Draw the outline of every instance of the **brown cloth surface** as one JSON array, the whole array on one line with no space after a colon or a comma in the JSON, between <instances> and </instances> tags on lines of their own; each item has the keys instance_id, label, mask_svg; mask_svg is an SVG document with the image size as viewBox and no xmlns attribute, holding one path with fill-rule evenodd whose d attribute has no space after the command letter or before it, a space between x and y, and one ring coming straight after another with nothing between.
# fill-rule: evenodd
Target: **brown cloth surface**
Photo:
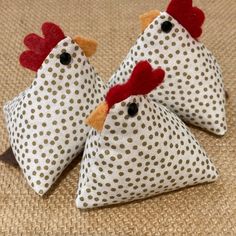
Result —
<instances>
[{"instance_id":1,"label":"brown cloth surface","mask_svg":"<svg viewBox=\"0 0 236 236\"><path fill-rule=\"evenodd\" d=\"M194 4L205 10L206 20L203 35L201 39L209 49L213 51L223 69L225 82L230 97L227 104L228 132L224 137L220 138L194 128L191 128L220 171L221 177L216 183L198 186L136 202L128 204L86 211L82 211L75 208L75 197L79 173L78 159L63 175L46 197L41 198L29 188L19 169L0 163L0 235L236 235L236 100L236 82L235 73L236 57L235 53L236 35L235 19L236 13L236 0L195 0ZM146 11L157 8L164 11L168 1L164 0L45 0L14 0L10 1L0 0L0 141L0 154L8 147L8 139L3 117L2 108L4 103L25 89L31 83L34 73L19 67L18 56L24 49L22 39L27 33L32 32L40 33L40 26L45 21L51 21L61 25L67 35L73 36L80 34L97 39L99 43L99 49L91 61L104 79L108 79L131 47L140 32L138 16Z\"/></svg>"}]
</instances>

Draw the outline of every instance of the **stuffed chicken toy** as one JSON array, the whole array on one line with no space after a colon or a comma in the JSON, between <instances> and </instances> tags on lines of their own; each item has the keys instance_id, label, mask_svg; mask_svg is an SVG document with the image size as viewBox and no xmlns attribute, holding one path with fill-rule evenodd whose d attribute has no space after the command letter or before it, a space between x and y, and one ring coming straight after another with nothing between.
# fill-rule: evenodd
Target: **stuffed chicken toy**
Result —
<instances>
[{"instance_id":1,"label":"stuffed chicken toy","mask_svg":"<svg viewBox=\"0 0 236 236\"><path fill-rule=\"evenodd\" d=\"M202 26L205 18L203 12L196 7L192 7L192 0L171 0L166 12L151 11L141 16L141 24L143 32L139 37L118 69L113 75L109 82L109 87L113 87L115 84L122 83L128 80L133 69L138 62L142 60L148 60L153 67L160 66L166 71L166 78L163 84L149 94L150 99L154 100L167 107L187 123L197 126L218 135L224 135L227 129L226 125L225 102L225 95L221 69L214 56L198 39L202 33Z\"/></svg>"},{"instance_id":2,"label":"stuffed chicken toy","mask_svg":"<svg viewBox=\"0 0 236 236\"><path fill-rule=\"evenodd\" d=\"M43 37L34 34L30 34L24 38L24 43L29 49L20 55L20 61L21 65L36 72L36 76L31 86L3 107L12 150L16 160L21 168L26 179L35 192L41 195L47 192L69 163L81 152L84 147L85 141L90 128L83 122L88 112L93 110L103 99L106 89L101 79L89 62L87 57L91 56L96 50L96 41L84 38L79 36L72 38L64 35L63 31L56 25L52 23L44 23L42 26ZM7 150L10 156L11 150Z\"/></svg>"},{"instance_id":3,"label":"stuffed chicken toy","mask_svg":"<svg viewBox=\"0 0 236 236\"><path fill-rule=\"evenodd\" d=\"M164 71L160 68L153 70L150 64L146 61L141 61L135 67L129 80L125 84L116 85L109 90L104 101L90 114L85 122L94 128L90 130L86 143L82 162L77 194L76 204L78 208L90 208L126 202L144 198L170 191L197 184L215 181L218 175L217 171L205 152L185 125L174 113L170 112L167 108L151 99L149 93L162 83L164 76Z\"/></svg>"}]
</instances>

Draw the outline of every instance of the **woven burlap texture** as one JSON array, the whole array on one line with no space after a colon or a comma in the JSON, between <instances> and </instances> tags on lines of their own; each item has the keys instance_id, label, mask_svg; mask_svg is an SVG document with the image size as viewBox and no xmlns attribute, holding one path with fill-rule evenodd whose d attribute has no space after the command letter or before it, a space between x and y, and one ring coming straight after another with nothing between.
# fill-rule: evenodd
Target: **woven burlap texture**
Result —
<instances>
[{"instance_id":1,"label":"woven burlap texture","mask_svg":"<svg viewBox=\"0 0 236 236\"><path fill-rule=\"evenodd\" d=\"M204 34L201 39L209 49L213 51L223 69L226 87L230 96L227 105L228 131L224 137L220 138L201 131L195 128L191 128L218 168L221 174L220 178L216 183L198 186L129 204L86 211L82 211L75 208L75 197L80 167L78 158L63 175L46 197L42 198L37 195L28 187L19 169L0 163L0 235L236 235L236 159L236 97L235 93L236 87L235 68L236 60L235 50L236 38L235 18L236 12L236 0L196 0L193 2L206 12L206 20L204 28ZM99 49L91 61L104 79L108 79L131 47L140 32L138 16L146 11L157 8L164 10L168 1L164 0L57 0L16 0L10 1L0 0L0 104L0 154L8 147L8 137L6 132L2 110L3 104L23 90L31 83L34 73L19 67L18 56L24 49L22 39L27 33L32 32L40 33L40 25L45 21L52 21L58 23L69 36L82 35L95 38L99 43Z\"/></svg>"}]
</instances>

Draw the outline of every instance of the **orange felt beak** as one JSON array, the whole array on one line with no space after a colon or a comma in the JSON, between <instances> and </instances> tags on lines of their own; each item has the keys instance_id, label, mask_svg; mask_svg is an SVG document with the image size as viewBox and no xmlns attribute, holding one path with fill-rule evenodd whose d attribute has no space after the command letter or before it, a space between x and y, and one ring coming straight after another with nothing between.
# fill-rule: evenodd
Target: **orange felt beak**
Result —
<instances>
[{"instance_id":1,"label":"orange felt beak","mask_svg":"<svg viewBox=\"0 0 236 236\"><path fill-rule=\"evenodd\" d=\"M77 43L83 51L86 56L89 57L93 55L94 54L95 54L97 48L97 44L96 40L83 37L79 36L77 36L72 40Z\"/></svg>"},{"instance_id":2,"label":"orange felt beak","mask_svg":"<svg viewBox=\"0 0 236 236\"><path fill-rule=\"evenodd\" d=\"M85 121L86 124L92 127L98 131L101 132L103 128L109 108L108 109L108 104L106 102L102 102L88 117Z\"/></svg>"},{"instance_id":3,"label":"orange felt beak","mask_svg":"<svg viewBox=\"0 0 236 236\"><path fill-rule=\"evenodd\" d=\"M139 16L141 24L141 28L142 32L147 28L156 17L160 15L160 11L158 10L152 10L150 11L145 13Z\"/></svg>"}]
</instances>

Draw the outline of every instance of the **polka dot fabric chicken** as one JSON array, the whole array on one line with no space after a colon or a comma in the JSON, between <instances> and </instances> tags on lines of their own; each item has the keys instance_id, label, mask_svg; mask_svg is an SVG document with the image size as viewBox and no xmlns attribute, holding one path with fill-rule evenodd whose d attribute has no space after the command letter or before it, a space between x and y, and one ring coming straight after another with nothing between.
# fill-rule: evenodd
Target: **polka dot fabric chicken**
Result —
<instances>
[{"instance_id":1,"label":"polka dot fabric chicken","mask_svg":"<svg viewBox=\"0 0 236 236\"><path fill-rule=\"evenodd\" d=\"M135 65L141 60L148 60L152 66L161 66L166 72L166 78L163 84L149 94L150 99L158 102L167 107L186 122L202 128L218 135L224 135L227 130L225 108L225 95L221 69L215 58L209 50L197 39L202 33L202 25L204 21L204 13L196 7L192 7L192 0L172 0L169 5L166 12L151 11L141 16L141 19L143 32L139 37L118 69L113 75L109 82L109 87L127 81Z\"/></svg>"},{"instance_id":2,"label":"polka dot fabric chicken","mask_svg":"<svg viewBox=\"0 0 236 236\"><path fill-rule=\"evenodd\" d=\"M43 37L33 34L26 36L24 43L30 49L21 54L20 61L23 66L37 72L36 76L31 86L11 101L6 104L4 109L12 150L29 184L38 194L42 195L47 192L69 163L83 150L86 138L90 128L83 122L88 111L92 111L102 100L105 93L105 86L89 62L86 56L90 56L96 51L96 41L84 38L78 36L73 39L64 35L61 29L56 25L52 23L44 23L42 26Z\"/></svg>"},{"instance_id":3,"label":"polka dot fabric chicken","mask_svg":"<svg viewBox=\"0 0 236 236\"><path fill-rule=\"evenodd\" d=\"M105 102L101 103L90 115L87 119L86 122L93 127L90 131L86 144L81 166L76 203L78 208L91 208L126 202L144 198L185 187L202 183L215 181L218 175L217 171L205 152L185 125L178 117L163 106L153 101L148 94L162 82L164 77L164 71L160 69L153 70L150 64L146 61L137 64L129 80L124 84L115 86L109 90L106 96Z\"/></svg>"}]
</instances>

